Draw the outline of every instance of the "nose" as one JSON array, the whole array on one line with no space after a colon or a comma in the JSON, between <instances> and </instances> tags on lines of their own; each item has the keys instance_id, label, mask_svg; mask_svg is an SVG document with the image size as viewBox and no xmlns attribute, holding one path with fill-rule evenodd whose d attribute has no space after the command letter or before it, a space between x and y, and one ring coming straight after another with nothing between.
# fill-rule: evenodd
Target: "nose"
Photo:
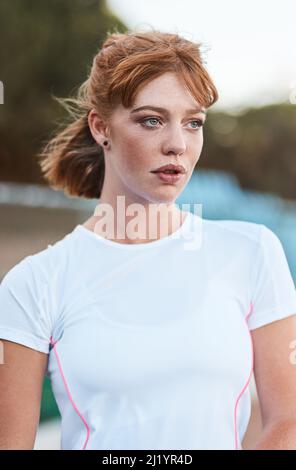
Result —
<instances>
[{"instance_id":1,"label":"nose","mask_svg":"<svg viewBox=\"0 0 296 470\"><path fill-rule=\"evenodd\" d=\"M174 127L166 134L166 138L164 142L163 143L163 151L165 154L169 153L173 153L178 155L184 153L186 149L186 144L184 136L180 128Z\"/></svg>"}]
</instances>

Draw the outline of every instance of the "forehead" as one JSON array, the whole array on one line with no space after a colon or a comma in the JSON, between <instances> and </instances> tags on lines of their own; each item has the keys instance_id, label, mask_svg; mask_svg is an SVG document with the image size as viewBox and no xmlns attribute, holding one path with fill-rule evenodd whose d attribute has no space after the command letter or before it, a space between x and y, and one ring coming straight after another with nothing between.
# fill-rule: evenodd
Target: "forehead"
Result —
<instances>
[{"instance_id":1,"label":"forehead","mask_svg":"<svg viewBox=\"0 0 296 470\"><path fill-rule=\"evenodd\" d=\"M151 100L148 103L156 106L167 107L170 105L175 105L179 106L183 104L188 107L196 107L198 104L187 88L185 83L182 78L175 73L170 72L161 75L144 84L137 93L134 100L134 107L146 104L147 100ZM152 99L154 103L149 103Z\"/></svg>"},{"instance_id":2,"label":"forehead","mask_svg":"<svg viewBox=\"0 0 296 470\"><path fill-rule=\"evenodd\" d=\"M196 113L201 112L206 114L206 109L199 104L191 94L182 80L176 73L166 73L142 85L134 97L132 105L128 108L125 108L121 103L117 108L118 114L128 114L135 115L139 112L145 109L148 109L167 114L176 113Z\"/></svg>"}]
</instances>

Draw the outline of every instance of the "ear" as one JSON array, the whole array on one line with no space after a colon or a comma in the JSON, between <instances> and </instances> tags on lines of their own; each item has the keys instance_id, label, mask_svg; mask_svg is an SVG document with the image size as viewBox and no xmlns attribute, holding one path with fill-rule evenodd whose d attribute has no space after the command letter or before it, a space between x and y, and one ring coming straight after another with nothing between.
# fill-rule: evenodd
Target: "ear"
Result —
<instances>
[{"instance_id":1,"label":"ear","mask_svg":"<svg viewBox=\"0 0 296 470\"><path fill-rule=\"evenodd\" d=\"M106 124L99 115L95 109L91 109L89 113L88 114L88 122L90 131L92 135L96 142L101 146L108 136L108 128Z\"/></svg>"}]
</instances>

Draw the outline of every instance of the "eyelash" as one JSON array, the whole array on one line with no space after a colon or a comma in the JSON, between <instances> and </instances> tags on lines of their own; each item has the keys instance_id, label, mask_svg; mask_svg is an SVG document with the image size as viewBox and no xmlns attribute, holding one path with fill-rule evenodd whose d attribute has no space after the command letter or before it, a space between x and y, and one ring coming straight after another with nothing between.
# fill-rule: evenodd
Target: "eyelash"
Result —
<instances>
[{"instance_id":1,"label":"eyelash","mask_svg":"<svg viewBox=\"0 0 296 470\"><path fill-rule=\"evenodd\" d=\"M141 119L140 122L145 128L150 128L152 129L156 127L157 126L148 126L144 124L146 122L144 121L153 120L151 119L160 121L161 120L157 117L146 117L148 118ZM197 122L199 123L199 127L195 128L192 128L192 130L197 131L204 125L204 123L203 121L199 119L196 119L189 122Z\"/></svg>"}]
</instances>

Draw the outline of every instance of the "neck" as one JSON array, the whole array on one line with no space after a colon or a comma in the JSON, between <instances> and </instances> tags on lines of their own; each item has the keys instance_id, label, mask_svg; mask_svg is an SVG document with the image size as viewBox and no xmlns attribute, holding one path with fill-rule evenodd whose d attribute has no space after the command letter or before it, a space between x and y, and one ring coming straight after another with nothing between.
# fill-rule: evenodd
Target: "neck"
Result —
<instances>
[{"instance_id":1,"label":"neck","mask_svg":"<svg viewBox=\"0 0 296 470\"><path fill-rule=\"evenodd\" d=\"M141 204L133 202L129 204L126 203L126 199L118 197L116 204L111 204L104 201L100 197L94 213L95 223L94 231L102 236L114 241L121 243L147 243L168 236L176 231L183 224L186 214L179 209L175 203L149 203Z\"/></svg>"}]
</instances>

